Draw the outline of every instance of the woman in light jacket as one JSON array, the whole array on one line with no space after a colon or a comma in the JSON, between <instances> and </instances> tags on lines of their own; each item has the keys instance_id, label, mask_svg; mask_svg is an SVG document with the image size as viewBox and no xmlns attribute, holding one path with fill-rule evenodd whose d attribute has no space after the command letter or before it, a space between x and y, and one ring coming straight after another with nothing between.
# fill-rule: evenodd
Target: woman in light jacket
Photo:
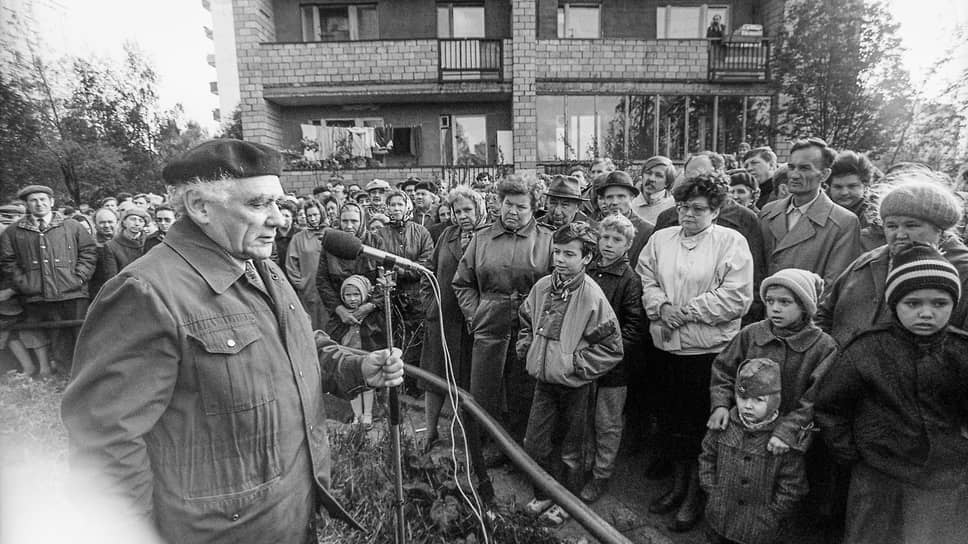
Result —
<instances>
[{"instance_id":1,"label":"woman in light jacket","mask_svg":"<svg viewBox=\"0 0 968 544\"><path fill-rule=\"evenodd\" d=\"M649 506L653 513L677 512L671 530L688 531L702 517L703 497L698 481L697 460L709 413L709 389L711 366L716 356L740 330L742 317L750 307L753 296L753 259L746 240L737 231L714 224L727 197L728 179L721 173L708 173L689 178L672 190L680 225L656 231L641 254L635 271L642 277L644 307L650 320L650 332L655 348L650 359L661 382L658 389L666 396L656 404L662 408L659 420L660 453L676 465L673 487Z\"/></svg>"}]
</instances>

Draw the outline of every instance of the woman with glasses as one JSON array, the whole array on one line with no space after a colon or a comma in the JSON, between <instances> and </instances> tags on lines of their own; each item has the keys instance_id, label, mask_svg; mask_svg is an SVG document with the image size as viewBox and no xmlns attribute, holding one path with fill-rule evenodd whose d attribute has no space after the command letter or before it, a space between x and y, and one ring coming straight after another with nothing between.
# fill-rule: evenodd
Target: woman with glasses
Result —
<instances>
[{"instance_id":1,"label":"woman with glasses","mask_svg":"<svg viewBox=\"0 0 968 544\"><path fill-rule=\"evenodd\" d=\"M655 347L650 358L664 398L658 400L659 454L674 463L674 481L671 488L648 507L652 513L676 513L672 531L688 531L700 520L705 500L698 481L697 460L709 413L709 386L711 365L716 356L740 330L742 317L748 310L753 298L753 258L746 240L738 231L715 224L727 196L728 180L722 173L712 172L687 178L673 189L679 225L655 231L639 257L636 271L642 279L644 307L650 320L650 333Z\"/></svg>"}]
</instances>

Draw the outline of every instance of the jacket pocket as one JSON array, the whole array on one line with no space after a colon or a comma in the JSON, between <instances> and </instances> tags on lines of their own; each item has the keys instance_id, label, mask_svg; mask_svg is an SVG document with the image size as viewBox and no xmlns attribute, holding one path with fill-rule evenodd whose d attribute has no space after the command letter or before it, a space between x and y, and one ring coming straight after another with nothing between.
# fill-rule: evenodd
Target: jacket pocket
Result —
<instances>
[{"instance_id":1,"label":"jacket pocket","mask_svg":"<svg viewBox=\"0 0 968 544\"><path fill-rule=\"evenodd\" d=\"M255 323L244 323L188 334L199 344L195 356L195 370L204 412L208 415L218 415L248 410L275 400L275 389L269 365L269 355L259 349L261 335Z\"/></svg>"}]
</instances>

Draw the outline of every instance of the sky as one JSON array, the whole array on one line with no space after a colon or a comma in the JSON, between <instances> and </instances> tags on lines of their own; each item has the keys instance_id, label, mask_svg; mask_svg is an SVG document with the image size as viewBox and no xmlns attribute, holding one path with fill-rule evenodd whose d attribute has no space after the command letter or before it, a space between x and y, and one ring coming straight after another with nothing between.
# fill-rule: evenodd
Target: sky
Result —
<instances>
[{"instance_id":1,"label":"sky","mask_svg":"<svg viewBox=\"0 0 968 544\"><path fill-rule=\"evenodd\" d=\"M79 54L94 54L120 58L121 44L126 40L135 41L154 62L161 79L159 89L163 106L169 107L177 103L183 104L188 118L196 120L213 132L219 127L212 119L211 110L219 106L217 97L209 92L209 82L216 79L215 70L206 63L206 55L214 52L213 43L205 37L202 27L211 24L211 14L202 8L200 0L61 0L67 7L69 24L56 26L63 32L60 38L70 51ZM901 25L900 34L907 50L904 59L916 82L921 80L925 71L943 53L956 24L968 25L968 3L963 0L886 0L896 19ZM933 89L929 85L926 91L930 94Z\"/></svg>"}]
</instances>

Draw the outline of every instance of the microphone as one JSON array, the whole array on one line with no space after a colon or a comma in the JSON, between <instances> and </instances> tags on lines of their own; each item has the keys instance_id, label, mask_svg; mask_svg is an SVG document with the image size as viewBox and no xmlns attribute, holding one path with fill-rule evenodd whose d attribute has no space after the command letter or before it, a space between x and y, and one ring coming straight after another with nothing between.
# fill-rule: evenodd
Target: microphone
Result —
<instances>
[{"instance_id":1,"label":"microphone","mask_svg":"<svg viewBox=\"0 0 968 544\"><path fill-rule=\"evenodd\" d=\"M328 229L325 233L321 243L323 248L330 254L341 259L354 259L361 256L378 261L386 268L391 268L395 267L412 271L430 274L429 270L423 266L407 259L363 244L357 237L351 234L333 229Z\"/></svg>"}]
</instances>

